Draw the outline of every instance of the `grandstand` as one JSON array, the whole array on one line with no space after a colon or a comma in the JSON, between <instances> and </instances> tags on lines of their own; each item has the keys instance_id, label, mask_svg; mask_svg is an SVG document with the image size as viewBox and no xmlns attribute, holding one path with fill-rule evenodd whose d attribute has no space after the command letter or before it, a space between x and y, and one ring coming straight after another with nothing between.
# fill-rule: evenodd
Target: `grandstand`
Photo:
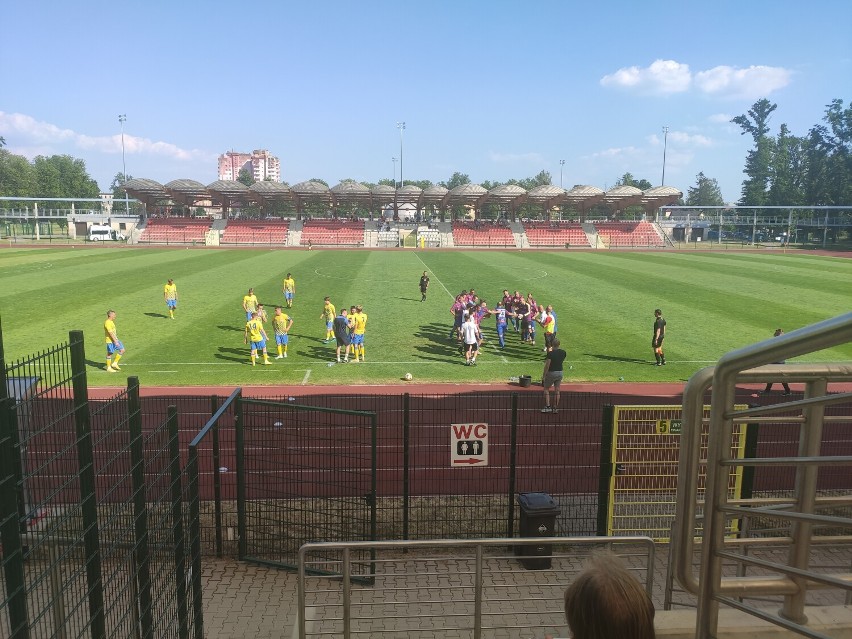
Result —
<instances>
[{"instance_id":1,"label":"grandstand","mask_svg":"<svg viewBox=\"0 0 852 639\"><path fill-rule=\"evenodd\" d=\"M551 247L572 246L589 247L590 243L587 234L579 223L554 221L550 222L529 222L523 224L530 247Z\"/></svg>"},{"instance_id":2,"label":"grandstand","mask_svg":"<svg viewBox=\"0 0 852 639\"><path fill-rule=\"evenodd\" d=\"M301 246L363 246L365 242L364 237L364 222L322 219L313 219L305 222L302 231L300 242Z\"/></svg>"},{"instance_id":3,"label":"grandstand","mask_svg":"<svg viewBox=\"0 0 852 639\"><path fill-rule=\"evenodd\" d=\"M515 247L516 243L513 235L509 227L490 223L452 222L452 233L455 246L496 247Z\"/></svg>"},{"instance_id":4,"label":"grandstand","mask_svg":"<svg viewBox=\"0 0 852 639\"><path fill-rule=\"evenodd\" d=\"M281 220L237 220L229 221L220 238L220 244L252 245L256 244L273 245L287 245L290 221L286 219Z\"/></svg>"},{"instance_id":5,"label":"grandstand","mask_svg":"<svg viewBox=\"0 0 852 639\"><path fill-rule=\"evenodd\" d=\"M204 243L206 234L212 222L207 218L188 218L176 217L174 218L150 218L138 239L138 243Z\"/></svg>"},{"instance_id":6,"label":"grandstand","mask_svg":"<svg viewBox=\"0 0 852 639\"><path fill-rule=\"evenodd\" d=\"M602 239L604 245L610 247L666 247L664 238L652 223L645 221L633 222L617 221L609 221L603 222L599 221L594 223L599 237Z\"/></svg>"}]
</instances>

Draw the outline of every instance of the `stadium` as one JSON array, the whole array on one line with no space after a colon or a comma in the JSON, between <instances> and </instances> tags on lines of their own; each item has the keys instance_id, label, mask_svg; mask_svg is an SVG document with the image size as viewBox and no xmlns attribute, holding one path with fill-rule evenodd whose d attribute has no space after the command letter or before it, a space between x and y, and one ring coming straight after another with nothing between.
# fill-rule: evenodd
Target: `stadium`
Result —
<instances>
[{"instance_id":1,"label":"stadium","mask_svg":"<svg viewBox=\"0 0 852 639\"><path fill-rule=\"evenodd\" d=\"M563 632L559 603L566 580L580 572L579 559L601 545L616 549L654 597L659 610L713 608L705 592L732 607L781 605L796 627L831 633L837 627L817 610L848 608L850 417L852 342L848 207L702 208L679 207L676 189L517 187L436 189L270 184L172 182L128 181L129 202L15 200L2 212L2 427L3 637L52 636L83 632L96 636L234 636L231 621L213 623L228 604L214 593L222 571L248 570L246 579L284 591L296 621L292 636L518 636L518 632ZM558 413L542 414L543 334L531 343L510 330L501 349L493 317L483 317L477 367L463 366L449 311L459 292L473 289L492 311L506 289L554 307L566 359ZM285 357L252 367L243 301L250 288L271 316L278 305L293 320ZM362 362L338 363L322 311L326 296L338 310L361 305L367 317ZM116 372L103 358L106 311L115 311L116 332L126 349ZM664 366L656 366L651 341L655 308L667 319ZM173 314L164 302L164 283L178 286ZM282 293L288 272L295 282L291 308ZM548 496L547 507L520 499L521 495ZM417 283L424 271L430 280L424 296ZM711 546L719 563L704 558Z\"/></svg>"}]
</instances>

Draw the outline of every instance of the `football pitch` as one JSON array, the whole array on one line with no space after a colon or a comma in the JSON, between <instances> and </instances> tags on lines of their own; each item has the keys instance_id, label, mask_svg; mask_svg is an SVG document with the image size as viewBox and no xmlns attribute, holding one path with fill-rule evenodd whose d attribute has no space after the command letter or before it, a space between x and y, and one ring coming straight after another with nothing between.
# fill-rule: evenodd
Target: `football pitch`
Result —
<instances>
[{"instance_id":1,"label":"football pitch","mask_svg":"<svg viewBox=\"0 0 852 639\"><path fill-rule=\"evenodd\" d=\"M590 252L355 250L168 249L101 247L0 249L0 310L7 363L65 341L69 330L80 329L85 334L88 383L93 386L123 385L128 375L138 376L142 385L338 385L399 383L407 372L418 382L490 383L525 374L540 380L543 359L541 330L535 347L521 342L518 333L509 333L505 350L498 350L493 317L484 321L486 339L476 367L465 367L454 339L449 339L453 295L471 287L493 307L506 288L532 294L539 303L553 305L558 317L558 333L567 354L565 381L683 381L730 350L770 337L777 326L789 331L847 312L852 298L852 259L793 252ZM274 305L284 303L280 284L288 271L294 275L296 292L288 358L252 368L243 340L245 321L241 300L251 286L272 316ZM340 309L360 303L368 316L365 363L335 364L334 343L324 344L325 325L320 316L325 295ZM105 372L103 323L107 309L116 310L118 335L127 348L120 373ZM655 367L650 346L654 308L661 308L667 321L665 347L668 366ZM162 288L168 277L176 281L180 299L175 321L168 318ZM852 359L852 344L810 355L802 361L847 361ZM427 300L421 303L418 282L425 269L431 280Z\"/></svg>"}]
</instances>

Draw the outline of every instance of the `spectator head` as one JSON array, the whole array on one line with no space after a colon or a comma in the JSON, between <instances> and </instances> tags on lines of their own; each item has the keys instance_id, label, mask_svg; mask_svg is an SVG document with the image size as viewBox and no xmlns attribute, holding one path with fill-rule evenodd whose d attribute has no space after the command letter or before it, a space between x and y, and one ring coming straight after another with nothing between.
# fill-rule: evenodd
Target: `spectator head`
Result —
<instances>
[{"instance_id":1,"label":"spectator head","mask_svg":"<svg viewBox=\"0 0 852 639\"><path fill-rule=\"evenodd\" d=\"M785 332L780 328L777 328L774 333L775 338L776 337L781 335Z\"/></svg>"},{"instance_id":2,"label":"spectator head","mask_svg":"<svg viewBox=\"0 0 852 639\"><path fill-rule=\"evenodd\" d=\"M571 634L574 639L655 639L654 622L655 611L652 601L641 584L613 553L595 553L584 570L567 589L565 595L565 614Z\"/></svg>"}]
</instances>

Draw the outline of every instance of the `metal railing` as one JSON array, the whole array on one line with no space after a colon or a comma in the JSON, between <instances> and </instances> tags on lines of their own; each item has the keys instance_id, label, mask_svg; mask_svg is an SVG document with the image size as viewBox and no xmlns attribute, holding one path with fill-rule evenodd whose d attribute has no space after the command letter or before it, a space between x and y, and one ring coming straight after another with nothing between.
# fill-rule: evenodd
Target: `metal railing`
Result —
<instances>
[{"instance_id":1,"label":"metal railing","mask_svg":"<svg viewBox=\"0 0 852 639\"><path fill-rule=\"evenodd\" d=\"M812 547L829 542L849 550L852 546L852 504L847 471L835 491L822 488L819 480L834 469L852 466L852 455L820 450L824 425L849 425L852 393L829 394L829 383L852 381L852 364L769 364L852 341L852 312L727 354L715 366L702 369L691 377L684 392L682 437L678 481L677 527L673 551L676 577L683 587L698 597L697 639L716 637L720 602L808 637L826 637L808 627L804 610L808 588L835 588L852 592L852 572L842 572L849 567L836 566L831 570L818 570L810 564ZM756 423L765 428L793 425L798 431L798 453L734 460L729 444L734 423ZM794 468L795 480L786 495L734 500L728 498L729 470L737 465L758 470L777 467ZM804 382L804 399L755 408L735 409L735 392L737 383ZM696 511L697 476L704 397L712 386L707 453L707 478L703 514ZM747 522L757 517L778 527L773 538L733 538L726 526L731 519ZM744 549L775 544L789 547L787 561L760 559ZM783 605L777 616L744 600L770 596L783 598ZM758 570L760 575L723 577L723 563L733 564L741 575L743 565ZM692 557L700 540L701 560L698 575L692 568ZM836 406L846 413L830 414ZM699 527L697 515L703 516Z\"/></svg>"},{"instance_id":2,"label":"metal railing","mask_svg":"<svg viewBox=\"0 0 852 639\"><path fill-rule=\"evenodd\" d=\"M616 537L559 537L462 540L308 543L300 547L298 566L298 637L331 636L368 636L445 637L526 636L535 631L562 635L566 632L563 598L565 587L583 568L583 559L594 549L607 548L622 558L650 594L653 587L655 552L653 539L640 536ZM372 563L372 584L366 585L355 580L353 567L362 572L366 550L379 551ZM530 570L522 570L517 561L544 561ZM344 576L330 579L329 572Z\"/></svg>"}]
</instances>

